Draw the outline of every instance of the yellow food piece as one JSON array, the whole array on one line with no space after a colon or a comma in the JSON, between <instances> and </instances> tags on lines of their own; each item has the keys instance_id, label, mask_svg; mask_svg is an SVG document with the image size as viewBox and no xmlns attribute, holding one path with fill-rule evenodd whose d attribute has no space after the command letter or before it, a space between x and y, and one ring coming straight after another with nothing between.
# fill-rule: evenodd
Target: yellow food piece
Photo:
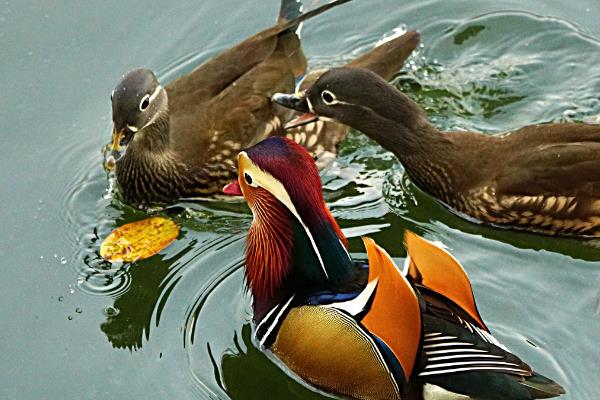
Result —
<instances>
[{"instance_id":1,"label":"yellow food piece","mask_svg":"<svg viewBox=\"0 0 600 400\"><path fill-rule=\"evenodd\" d=\"M157 253L168 246L172 241L176 239L179 233L179 226L173 221L169 219L161 217L154 217L126 224L114 230L103 242L100 248L100 255L109 262L131 262L147 258Z\"/></svg>"}]
</instances>

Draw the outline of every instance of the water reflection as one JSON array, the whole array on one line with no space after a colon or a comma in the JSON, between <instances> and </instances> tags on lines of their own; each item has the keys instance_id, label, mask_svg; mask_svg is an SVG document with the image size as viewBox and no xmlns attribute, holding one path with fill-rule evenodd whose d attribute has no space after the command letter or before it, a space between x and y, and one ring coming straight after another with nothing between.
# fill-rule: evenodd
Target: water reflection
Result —
<instances>
[{"instance_id":1,"label":"water reflection","mask_svg":"<svg viewBox=\"0 0 600 400\"><path fill-rule=\"evenodd\" d=\"M155 320L155 326L159 325L163 308L171 292L181 277L177 277L173 274L169 274L171 266L187 254L192 248L187 248L186 250L168 258L161 256L154 256L149 259L129 264L126 274L132 283L128 288L120 293L114 294L115 298L113 308L119 311L117 315L107 317L106 322L102 323L100 328L114 348L134 350L141 349L144 338L149 341L153 315Z\"/></svg>"}]
</instances>

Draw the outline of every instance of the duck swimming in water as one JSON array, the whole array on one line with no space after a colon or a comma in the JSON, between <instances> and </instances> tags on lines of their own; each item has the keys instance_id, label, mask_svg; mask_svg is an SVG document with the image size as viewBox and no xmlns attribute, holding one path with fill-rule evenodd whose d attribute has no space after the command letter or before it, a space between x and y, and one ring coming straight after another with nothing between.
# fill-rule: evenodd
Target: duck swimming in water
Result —
<instances>
[{"instance_id":1,"label":"duck swimming in water","mask_svg":"<svg viewBox=\"0 0 600 400\"><path fill-rule=\"evenodd\" d=\"M247 238L245 277L252 296L256 339L301 378L324 391L358 399L508 399L519 400L555 397L565 392L560 385L534 371L493 337L478 312L468 277L459 262L443 249L413 233L407 232L403 240L408 254L403 270L397 267L386 251L369 238L363 238L368 260L364 262L353 259L347 251L347 241L323 200L321 182L315 162L303 147L286 138L271 137L238 154L238 180L223 188L226 194L244 196L254 216Z\"/></svg>"},{"instance_id":2,"label":"duck swimming in water","mask_svg":"<svg viewBox=\"0 0 600 400\"><path fill-rule=\"evenodd\" d=\"M289 128L322 118L338 121L363 132L398 157L410 179L421 189L458 214L486 224L544 234L589 237L600 237L600 125L577 123L560 123L531 125L503 135L492 136L476 132L441 132L428 121L424 112L415 102L384 80L364 69L356 68L335 68L322 75L311 87L299 94L275 94L274 102L307 114L301 119L286 124Z\"/></svg>"},{"instance_id":3,"label":"duck swimming in water","mask_svg":"<svg viewBox=\"0 0 600 400\"><path fill-rule=\"evenodd\" d=\"M299 23L350 0L335 0L306 13L300 14L301 2L294 0L282 0L279 21L275 26L262 31L199 66L188 74L178 78L164 87L152 72L146 69L136 69L126 74L117 85L112 94L113 142L108 164L114 166L120 192L127 203L144 206L156 203L171 203L183 198L204 197L219 193L222 186L236 176L234 158L240 149L250 146L270 135L285 135L282 121L290 118L290 111L271 102L270 97L278 91L293 91L296 80L306 72L307 62L302 50L298 32ZM419 35L413 31L373 49L349 64L369 68L388 80L399 70L419 41ZM317 156L327 152L334 153L337 145L346 136L347 128L339 124L318 122L288 133ZM313 71L306 76L305 82L314 82L324 71Z\"/></svg>"}]
</instances>

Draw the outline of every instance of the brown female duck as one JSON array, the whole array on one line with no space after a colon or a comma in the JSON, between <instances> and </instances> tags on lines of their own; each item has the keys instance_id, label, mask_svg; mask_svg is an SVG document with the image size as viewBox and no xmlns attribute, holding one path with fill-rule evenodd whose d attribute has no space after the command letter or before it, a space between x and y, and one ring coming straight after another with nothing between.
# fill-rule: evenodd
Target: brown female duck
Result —
<instances>
[{"instance_id":1,"label":"brown female duck","mask_svg":"<svg viewBox=\"0 0 600 400\"><path fill-rule=\"evenodd\" d=\"M282 0L278 24L260 32L163 87L151 71L139 68L126 74L112 93L113 129L112 153L107 162L115 166L118 185L126 202L141 205L172 202L182 198L209 196L219 192L223 185L236 176L234 157L240 149L250 146L270 135L285 134L281 121L289 118L290 111L270 102L271 95L279 91L293 91L296 78L305 73L307 64L296 31L300 23L348 0L335 0L300 16L300 3L295 0ZM419 41L418 34L410 33L383 45L355 61L356 65L372 68L386 78L398 71ZM291 132L292 137L315 154L334 150L337 143L344 138L347 129L338 124L322 122ZM323 72L317 72L307 77L313 82Z\"/></svg>"},{"instance_id":2,"label":"brown female duck","mask_svg":"<svg viewBox=\"0 0 600 400\"><path fill-rule=\"evenodd\" d=\"M420 188L454 211L487 224L545 234L595 237L600 236L600 125L565 123L533 125L502 135L492 136L474 132L440 132L427 119L422 109L408 97L376 75L364 69L340 68L330 70L305 92L292 95L276 94L272 99L280 104L309 114L302 117L302 122L313 121L320 116L333 119L360 130L394 153L399 158L411 180ZM292 121L285 126L298 126L297 122Z\"/></svg>"}]
</instances>

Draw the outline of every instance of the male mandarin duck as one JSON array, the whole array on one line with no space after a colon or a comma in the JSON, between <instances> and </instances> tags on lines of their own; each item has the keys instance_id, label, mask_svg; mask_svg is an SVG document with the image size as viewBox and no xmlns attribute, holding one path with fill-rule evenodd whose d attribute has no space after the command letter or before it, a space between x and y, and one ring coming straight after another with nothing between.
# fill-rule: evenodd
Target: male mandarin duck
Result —
<instances>
[{"instance_id":1,"label":"male mandarin duck","mask_svg":"<svg viewBox=\"0 0 600 400\"><path fill-rule=\"evenodd\" d=\"M307 65L297 32L300 23L348 0L336 0L300 15L300 2L296 0L282 0L279 21L275 26L262 31L201 65L190 73L177 79L164 88L150 70L137 69L125 74L112 93L113 133L112 151L106 162L109 167L115 167L118 185L126 202L138 205L173 202L181 198L208 196L219 192L223 185L236 177L234 157L239 150L256 143L270 135L286 135L281 122L289 118L290 110L271 103L270 98L275 92L294 90L296 80L305 73ZM419 34L410 32L376 48L349 64L369 68L387 79L400 70L405 60L419 43ZM347 128L339 124L318 122L289 133L294 139L303 144L316 155L327 152L335 152L336 145L346 136ZM316 71L305 76L308 82L314 82L324 71Z\"/></svg>"},{"instance_id":2,"label":"male mandarin duck","mask_svg":"<svg viewBox=\"0 0 600 400\"><path fill-rule=\"evenodd\" d=\"M371 239L363 239L368 258L366 263L353 260L347 250L347 241L323 200L320 177L315 162L303 147L285 137L271 137L238 154L238 180L224 188L224 193L244 196L254 216L247 240L245 277L252 295L256 338L261 345L268 349L302 379L327 392L358 399L528 399L555 397L565 392L561 386L537 373L493 338L478 312L469 281L461 265L443 249L411 232L406 233L407 260L402 271L394 263L390 256Z\"/></svg>"},{"instance_id":3,"label":"male mandarin duck","mask_svg":"<svg viewBox=\"0 0 600 400\"><path fill-rule=\"evenodd\" d=\"M600 237L600 125L576 123L559 123L528 126L504 135L492 136L474 132L440 132L427 119L422 109L408 97L384 80L364 69L339 68L322 75L312 86L302 93L289 95L276 94L273 99L280 104L307 113L301 121L288 123L288 128L321 117L335 120L362 131L398 157L411 180L421 189L455 212L487 224L551 235Z\"/></svg>"}]
</instances>

